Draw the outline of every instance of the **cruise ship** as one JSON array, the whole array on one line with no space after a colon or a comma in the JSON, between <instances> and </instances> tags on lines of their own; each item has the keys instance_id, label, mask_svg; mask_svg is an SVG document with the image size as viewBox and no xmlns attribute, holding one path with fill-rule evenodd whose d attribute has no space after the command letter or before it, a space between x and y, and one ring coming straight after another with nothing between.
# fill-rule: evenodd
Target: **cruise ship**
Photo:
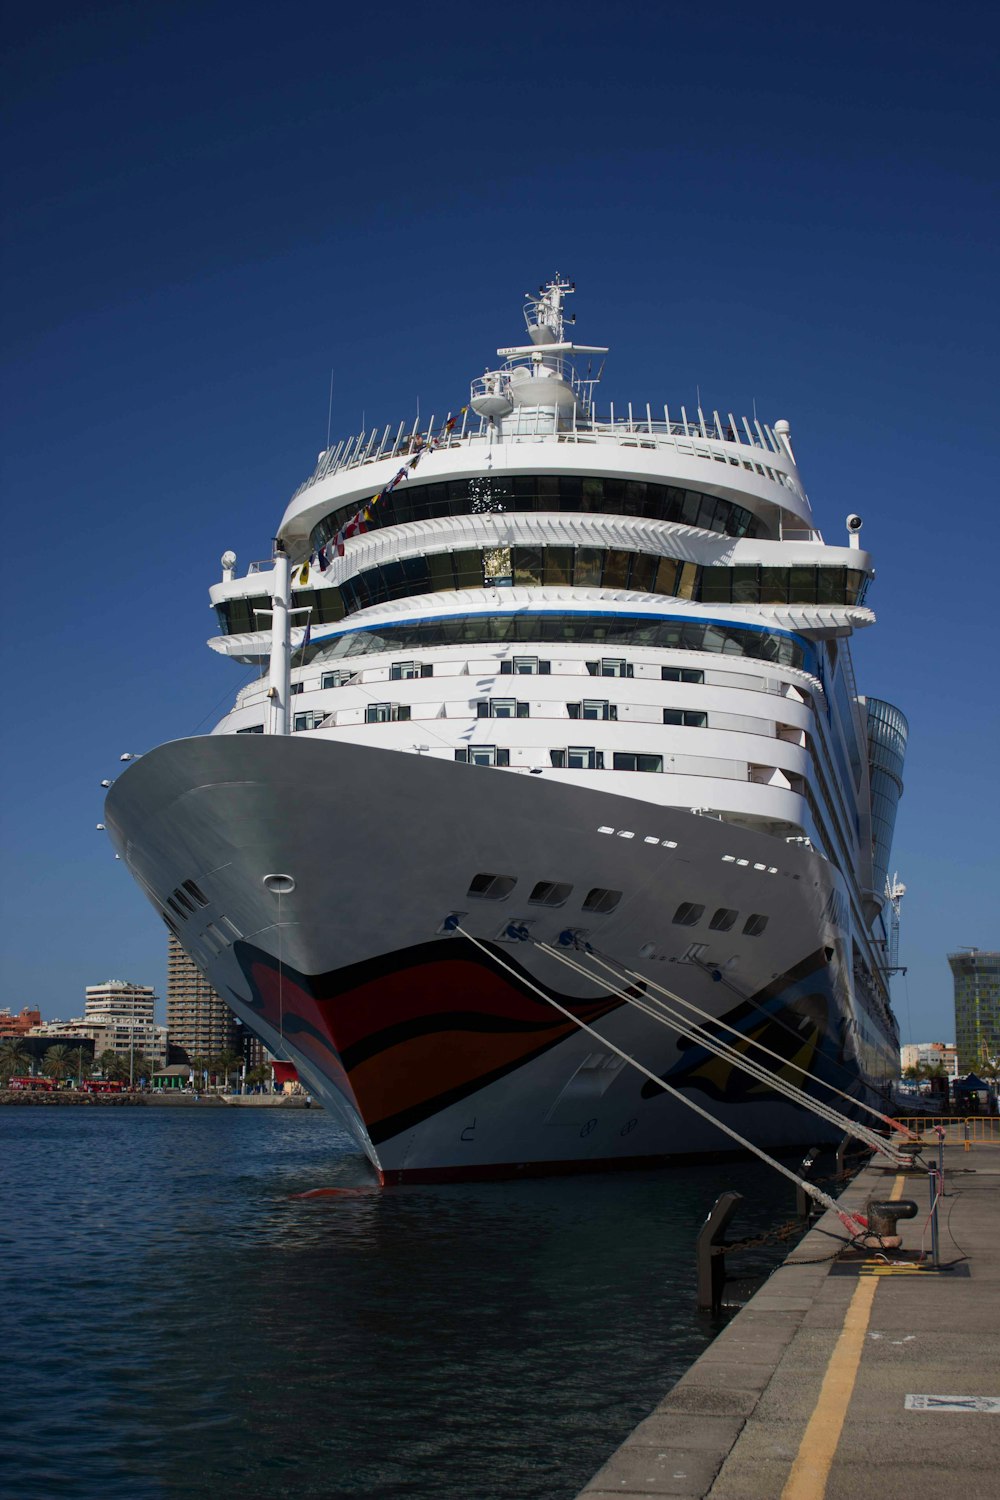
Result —
<instances>
[{"instance_id":1,"label":"cruise ship","mask_svg":"<svg viewBox=\"0 0 1000 1500\"><path fill-rule=\"evenodd\" d=\"M287 505L269 558L239 571L230 551L210 595L220 627L209 646L255 674L211 734L170 742L134 759L108 792L105 821L116 849L163 920L236 1013L345 1126L384 1184L649 1164L727 1151L734 1133L768 1151L816 1142L833 1129L778 1085L785 1079L873 1105L898 1074L898 1035L889 1000L889 849L902 780L907 721L893 705L857 693L850 637L875 622L866 600L874 569L853 513L834 544L818 531L795 458L789 424L682 406L597 404L605 348L576 344L565 304L575 287L558 276L526 299L524 333L441 419L363 432L326 449ZM703 1016L701 1032L665 1022L642 997L671 994ZM765 1079L739 1064L750 1051L771 1061ZM706 1042L714 1035L733 1041L728 1055Z\"/></svg>"}]
</instances>

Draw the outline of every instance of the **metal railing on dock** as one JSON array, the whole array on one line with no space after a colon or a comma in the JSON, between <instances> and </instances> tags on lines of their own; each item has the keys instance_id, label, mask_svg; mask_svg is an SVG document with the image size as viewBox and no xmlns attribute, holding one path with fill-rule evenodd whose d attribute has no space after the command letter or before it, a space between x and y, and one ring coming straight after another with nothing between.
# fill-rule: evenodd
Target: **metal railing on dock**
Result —
<instances>
[{"instance_id":1,"label":"metal railing on dock","mask_svg":"<svg viewBox=\"0 0 1000 1500\"><path fill-rule=\"evenodd\" d=\"M1000 1145L1000 1117L976 1115L947 1117L922 1115L913 1117L897 1117L896 1122L901 1129L905 1128L917 1133L933 1137L936 1143L938 1130L944 1130L943 1145L971 1145L991 1144Z\"/></svg>"}]
</instances>

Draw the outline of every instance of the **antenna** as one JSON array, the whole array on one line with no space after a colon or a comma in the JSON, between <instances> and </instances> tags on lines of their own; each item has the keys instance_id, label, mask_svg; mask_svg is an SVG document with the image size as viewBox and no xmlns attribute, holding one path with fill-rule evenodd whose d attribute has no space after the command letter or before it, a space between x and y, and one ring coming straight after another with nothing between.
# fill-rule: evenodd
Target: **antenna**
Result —
<instances>
[{"instance_id":1,"label":"antenna","mask_svg":"<svg viewBox=\"0 0 1000 1500\"><path fill-rule=\"evenodd\" d=\"M332 414L333 386L334 371L331 367L329 390L328 417L326 448L329 450L331 438Z\"/></svg>"}]
</instances>

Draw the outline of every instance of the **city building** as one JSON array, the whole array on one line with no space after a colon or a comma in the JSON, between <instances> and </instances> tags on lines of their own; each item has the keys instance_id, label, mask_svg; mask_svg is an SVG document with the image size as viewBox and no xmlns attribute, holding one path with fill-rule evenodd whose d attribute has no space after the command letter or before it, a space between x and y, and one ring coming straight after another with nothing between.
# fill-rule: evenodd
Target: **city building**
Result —
<instances>
[{"instance_id":1,"label":"city building","mask_svg":"<svg viewBox=\"0 0 1000 1500\"><path fill-rule=\"evenodd\" d=\"M945 1076L951 1079L958 1078L958 1055L955 1043L935 1042L914 1044L905 1044L900 1048L901 1070L904 1075L909 1068L934 1067L939 1064L943 1066Z\"/></svg>"},{"instance_id":2,"label":"city building","mask_svg":"<svg viewBox=\"0 0 1000 1500\"><path fill-rule=\"evenodd\" d=\"M25 1007L17 1014L13 1014L9 1008L0 1009L0 1039L15 1038L23 1037L32 1027L38 1026L41 1022L41 1015L39 1010Z\"/></svg>"},{"instance_id":3,"label":"city building","mask_svg":"<svg viewBox=\"0 0 1000 1500\"><path fill-rule=\"evenodd\" d=\"M103 1050L111 1050L124 1057L143 1056L157 1068L167 1062L168 1028L156 1024L154 1014L156 996L152 987L112 979L102 984L86 987L82 1028L88 1030L92 1027L101 1029L101 1039L94 1038L98 1057Z\"/></svg>"},{"instance_id":4,"label":"city building","mask_svg":"<svg viewBox=\"0 0 1000 1500\"><path fill-rule=\"evenodd\" d=\"M1000 1055L1000 951L971 948L947 955L954 979L956 1036L959 1071L963 1075L973 1072L979 1074Z\"/></svg>"},{"instance_id":5,"label":"city building","mask_svg":"<svg viewBox=\"0 0 1000 1500\"><path fill-rule=\"evenodd\" d=\"M238 1024L232 1010L209 984L205 977L171 932L168 936L167 1023L171 1046L177 1052L182 1052L190 1063L197 1058L213 1059L228 1050L242 1057L244 1053L244 1027Z\"/></svg>"}]
</instances>

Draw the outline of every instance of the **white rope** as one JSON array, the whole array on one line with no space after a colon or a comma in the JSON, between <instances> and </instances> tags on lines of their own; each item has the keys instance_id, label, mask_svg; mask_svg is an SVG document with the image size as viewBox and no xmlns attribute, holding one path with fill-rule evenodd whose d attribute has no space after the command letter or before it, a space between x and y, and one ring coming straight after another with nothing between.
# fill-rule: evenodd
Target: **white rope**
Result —
<instances>
[{"instance_id":1,"label":"white rope","mask_svg":"<svg viewBox=\"0 0 1000 1500\"><path fill-rule=\"evenodd\" d=\"M455 929L494 962L572 1022L660 1088L754 1155L794 1183L825 1208L834 1211L852 1237L867 1233L867 1227L841 1210L833 1198L783 1165L759 1147L643 1066L549 995L540 987L494 953L482 942L456 924Z\"/></svg>"},{"instance_id":2,"label":"white rope","mask_svg":"<svg viewBox=\"0 0 1000 1500\"><path fill-rule=\"evenodd\" d=\"M815 1099L797 1085L781 1078L769 1068L735 1049L694 1022L690 1022L659 1000L649 1003L607 983L594 975L584 966L547 944L535 944L539 949L641 1011L659 1024L668 1026L689 1040L695 1041L711 1053L737 1067L790 1101L808 1110L884 1155L897 1166L903 1159L898 1151L868 1127L857 1123L824 1101ZM715 1024L725 1025L697 1007L689 1005ZM642 983L652 983L639 974L626 971ZM727 1030L744 1041L750 1040L726 1025ZM785 1060L775 1053L769 1053L783 1064ZM811 1077L807 1070L798 1067L799 1072Z\"/></svg>"},{"instance_id":3,"label":"white rope","mask_svg":"<svg viewBox=\"0 0 1000 1500\"><path fill-rule=\"evenodd\" d=\"M818 1084L869 1114L898 1133L906 1135L913 1141L919 1141L919 1136L896 1120L827 1081L789 1061L786 1065L812 1079ZM619 961L615 961L618 968L622 969L629 977L640 978L652 988L701 1015L711 1018L709 1014L693 1004L674 994L655 981L638 974ZM760 1006L749 997L744 995L732 984L727 983L727 987L735 994L742 1003L750 1005L757 1009L768 1019ZM745 1039L753 1046L785 1063L781 1056L748 1035ZM591 949L590 956L610 972L614 972L611 966L603 964L598 954ZM693 961L702 972L711 973L709 966L697 960ZM837 1063L840 1069L845 1070L844 1063ZM722 1021L717 1021L718 1026L726 1026ZM727 1026L726 1030L733 1030Z\"/></svg>"},{"instance_id":4,"label":"white rope","mask_svg":"<svg viewBox=\"0 0 1000 1500\"><path fill-rule=\"evenodd\" d=\"M696 1023L689 1022L659 1001L648 1003L595 977L589 970L547 945L540 945L541 950L562 962L603 989L636 1008L661 1025L668 1026L686 1038L701 1045L711 1054L739 1068L791 1102L806 1108L831 1123L863 1140L874 1149L885 1150L885 1141L863 1127L855 1128L848 1118L825 1103L815 1100L799 1087L777 1077L771 1070L740 1053L726 1043L713 1037Z\"/></svg>"}]
</instances>

